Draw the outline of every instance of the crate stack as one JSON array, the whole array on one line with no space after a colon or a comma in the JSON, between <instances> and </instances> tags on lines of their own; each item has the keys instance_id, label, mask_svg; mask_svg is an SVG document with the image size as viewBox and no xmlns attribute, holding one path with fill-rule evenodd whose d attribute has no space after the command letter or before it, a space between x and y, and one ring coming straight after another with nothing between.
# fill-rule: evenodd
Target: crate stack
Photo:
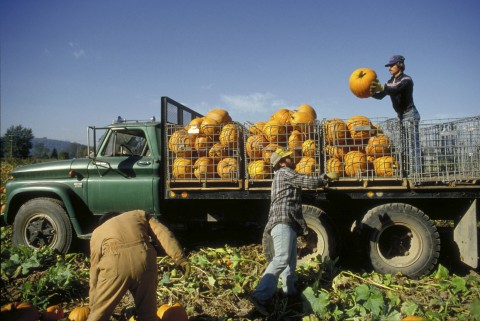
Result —
<instances>
[{"instance_id":1,"label":"crate stack","mask_svg":"<svg viewBox=\"0 0 480 321\"><path fill-rule=\"evenodd\" d=\"M324 162L326 172L336 172L342 179L361 180L365 179L371 180L383 177L394 178L401 178L398 150L392 145L389 134L383 130L379 119L372 122L372 119L361 115L357 115L345 120L337 118L333 118L324 120L322 125L323 131L325 155Z\"/></svg>"}]
</instances>

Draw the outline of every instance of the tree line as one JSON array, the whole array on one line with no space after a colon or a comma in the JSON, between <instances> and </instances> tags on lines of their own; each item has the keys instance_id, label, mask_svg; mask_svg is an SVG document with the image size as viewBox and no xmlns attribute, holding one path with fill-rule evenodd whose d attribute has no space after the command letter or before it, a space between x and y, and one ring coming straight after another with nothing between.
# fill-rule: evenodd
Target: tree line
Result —
<instances>
[{"instance_id":1,"label":"tree line","mask_svg":"<svg viewBox=\"0 0 480 321\"><path fill-rule=\"evenodd\" d=\"M5 158L15 158L26 159L31 157L41 159L62 159L81 158L87 156L87 146L76 143L71 143L61 150L54 148L51 150L41 142L33 144L34 137L32 129L18 125L9 127L5 133L0 139L0 157Z\"/></svg>"}]
</instances>

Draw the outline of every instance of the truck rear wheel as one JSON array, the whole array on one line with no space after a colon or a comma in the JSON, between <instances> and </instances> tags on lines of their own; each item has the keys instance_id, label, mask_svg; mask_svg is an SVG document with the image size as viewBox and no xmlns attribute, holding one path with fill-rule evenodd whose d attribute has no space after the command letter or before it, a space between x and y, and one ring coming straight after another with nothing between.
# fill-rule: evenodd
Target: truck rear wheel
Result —
<instances>
[{"instance_id":1,"label":"truck rear wheel","mask_svg":"<svg viewBox=\"0 0 480 321\"><path fill-rule=\"evenodd\" d=\"M332 227L328 220L325 212L315 206L307 205L302 205L302 210L308 229L308 235L303 237L298 237L297 252L298 263L301 263L318 256L321 256L323 260L334 257L336 242ZM271 261L274 255L274 249L272 239L269 234L265 233L264 232L262 241L263 249L267 261Z\"/></svg>"},{"instance_id":2,"label":"truck rear wheel","mask_svg":"<svg viewBox=\"0 0 480 321\"><path fill-rule=\"evenodd\" d=\"M48 198L37 198L29 201L21 206L14 220L13 233L13 242L34 248L39 248L43 246L48 246L62 253L66 253L69 249L72 241L72 227L68 216L65 210L57 200Z\"/></svg>"},{"instance_id":3,"label":"truck rear wheel","mask_svg":"<svg viewBox=\"0 0 480 321\"><path fill-rule=\"evenodd\" d=\"M440 240L438 231L432 221L420 210L410 205L401 203L379 205L367 212L360 225L359 230L362 242L366 249L371 265L376 272L387 274L394 274L399 272L413 278L427 274L433 270L438 259L440 251Z\"/></svg>"}]
</instances>

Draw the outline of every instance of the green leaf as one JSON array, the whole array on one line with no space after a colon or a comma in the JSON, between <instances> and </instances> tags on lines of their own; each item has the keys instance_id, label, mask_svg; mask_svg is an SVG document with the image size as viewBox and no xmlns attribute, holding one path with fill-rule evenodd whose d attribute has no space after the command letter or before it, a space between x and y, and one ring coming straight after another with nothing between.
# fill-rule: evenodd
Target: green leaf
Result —
<instances>
[{"instance_id":1,"label":"green leaf","mask_svg":"<svg viewBox=\"0 0 480 321\"><path fill-rule=\"evenodd\" d=\"M303 303L305 312L313 311L316 315L320 315L324 316L328 312L328 308L330 301L329 294L323 291L323 290L316 296L312 288L308 287L302 292L304 299Z\"/></svg>"},{"instance_id":2,"label":"green leaf","mask_svg":"<svg viewBox=\"0 0 480 321\"><path fill-rule=\"evenodd\" d=\"M216 282L216 279L212 276L208 276L208 282L210 286L214 287Z\"/></svg>"},{"instance_id":3,"label":"green leaf","mask_svg":"<svg viewBox=\"0 0 480 321\"><path fill-rule=\"evenodd\" d=\"M447 279L449 276L449 272L447 268L440 264L439 264L438 268L434 276L434 278L439 279Z\"/></svg>"},{"instance_id":4,"label":"green leaf","mask_svg":"<svg viewBox=\"0 0 480 321\"><path fill-rule=\"evenodd\" d=\"M401 310L399 311L405 315L415 315L418 309L418 305L411 301L405 301L401 306Z\"/></svg>"},{"instance_id":5,"label":"green leaf","mask_svg":"<svg viewBox=\"0 0 480 321\"><path fill-rule=\"evenodd\" d=\"M453 288L453 291L455 294L461 292L465 292L467 291L465 279L462 278L458 276L456 276L452 279L451 283Z\"/></svg>"},{"instance_id":6,"label":"green leaf","mask_svg":"<svg viewBox=\"0 0 480 321\"><path fill-rule=\"evenodd\" d=\"M475 299L471 302L470 307L470 315L474 321L480 321L480 299Z\"/></svg>"}]
</instances>

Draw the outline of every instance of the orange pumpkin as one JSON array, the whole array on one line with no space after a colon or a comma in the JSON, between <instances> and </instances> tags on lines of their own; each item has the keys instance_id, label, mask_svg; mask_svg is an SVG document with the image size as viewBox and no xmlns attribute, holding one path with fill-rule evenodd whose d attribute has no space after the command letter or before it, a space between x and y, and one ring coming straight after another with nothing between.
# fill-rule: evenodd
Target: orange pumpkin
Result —
<instances>
[{"instance_id":1,"label":"orange pumpkin","mask_svg":"<svg viewBox=\"0 0 480 321\"><path fill-rule=\"evenodd\" d=\"M374 165L375 172L377 176L393 176L395 172L399 167L394 157L390 156L382 156L384 157L379 157L375 159L373 163Z\"/></svg>"},{"instance_id":2,"label":"orange pumpkin","mask_svg":"<svg viewBox=\"0 0 480 321\"><path fill-rule=\"evenodd\" d=\"M211 119L215 121L219 124L224 124L228 123L232 121L232 119L227 111L223 109L213 109L209 111L208 111L205 117Z\"/></svg>"},{"instance_id":3,"label":"orange pumpkin","mask_svg":"<svg viewBox=\"0 0 480 321\"><path fill-rule=\"evenodd\" d=\"M303 142L302 147L302 152L303 156L314 156L315 152L315 141L311 139L310 139Z\"/></svg>"},{"instance_id":4,"label":"orange pumpkin","mask_svg":"<svg viewBox=\"0 0 480 321\"><path fill-rule=\"evenodd\" d=\"M194 147L200 157L205 156L206 156L211 147L212 147L213 143L212 137L202 134L195 139Z\"/></svg>"},{"instance_id":5,"label":"orange pumpkin","mask_svg":"<svg viewBox=\"0 0 480 321\"><path fill-rule=\"evenodd\" d=\"M87 306L78 306L80 307L75 307L70 313L68 317L68 320L71 321L86 321L90 312L90 308Z\"/></svg>"},{"instance_id":6,"label":"orange pumpkin","mask_svg":"<svg viewBox=\"0 0 480 321\"><path fill-rule=\"evenodd\" d=\"M290 122L291 116L293 112L287 109L283 108L278 110L270 117L270 120L275 120L279 122L280 124L284 125L288 125Z\"/></svg>"},{"instance_id":7,"label":"orange pumpkin","mask_svg":"<svg viewBox=\"0 0 480 321\"><path fill-rule=\"evenodd\" d=\"M278 144L272 143L270 144L268 144L262 151L262 157L265 164L270 164L270 160L271 154L277 150L280 146Z\"/></svg>"},{"instance_id":8,"label":"orange pumpkin","mask_svg":"<svg viewBox=\"0 0 480 321\"><path fill-rule=\"evenodd\" d=\"M248 138L246 144L246 151L248 156L252 159L258 159L262 157L262 151L267 144L268 146L268 142L263 135L253 135L249 137Z\"/></svg>"},{"instance_id":9,"label":"orange pumpkin","mask_svg":"<svg viewBox=\"0 0 480 321\"><path fill-rule=\"evenodd\" d=\"M331 157L333 158L329 158L326 163L326 171L328 172L332 172L336 173L340 176L343 176L344 174L344 166L341 160L337 157Z\"/></svg>"},{"instance_id":10,"label":"orange pumpkin","mask_svg":"<svg viewBox=\"0 0 480 321\"><path fill-rule=\"evenodd\" d=\"M403 317L402 321L427 321L429 320L423 317L417 316L408 316L404 318Z\"/></svg>"},{"instance_id":11,"label":"orange pumpkin","mask_svg":"<svg viewBox=\"0 0 480 321\"><path fill-rule=\"evenodd\" d=\"M265 125L263 129L263 132L266 139L270 142L282 142L286 140L286 135L287 127L283 124L276 120L269 120Z\"/></svg>"},{"instance_id":12,"label":"orange pumpkin","mask_svg":"<svg viewBox=\"0 0 480 321\"><path fill-rule=\"evenodd\" d=\"M200 118L195 118L191 120L187 126L185 126L185 130L189 131L187 130L191 129L193 130L197 129L199 130L202 123L204 119L204 117L198 117Z\"/></svg>"},{"instance_id":13,"label":"orange pumpkin","mask_svg":"<svg viewBox=\"0 0 480 321\"><path fill-rule=\"evenodd\" d=\"M325 121L324 126L325 137L326 141L332 144L337 145L343 145L348 135L347 127L344 121L340 119L336 118L332 118Z\"/></svg>"},{"instance_id":14,"label":"orange pumpkin","mask_svg":"<svg viewBox=\"0 0 480 321\"><path fill-rule=\"evenodd\" d=\"M215 175L215 167L213 159L208 157L201 157L196 160L193 167L195 177L200 178L213 178Z\"/></svg>"},{"instance_id":15,"label":"orange pumpkin","mask_svg":"<svg viewBox=\"0 0 480 321\"><path fill-rule=\"evenodd\" d=\"M45 312L43 314L43 320L46 321L57 321L63 318L64 318L64 312L62 308L58 305L54 305L46 308Z\"/></svg>"},{"instance_id":16,"label":"orange pumpkin","mask_svg":"<svg viewBox=\"0 0 480 321\"><path fill-rule=\"evenodd\" d=\"M200 132L206 135L218 135L221 129L221 127L220 123L213 119L205 117L200 126Z\"/></svg>"},{"instance_id":17,"label":"orange pumpkin","mask_svg":"<svg viewBox=\"0 0 480 321\"><path fill-rule=\"evenodd\" d=\"M215 143L210 149L208 153L208 156L212 158L215 162L219 161L224 158L228 156L228 148L222 144L220 143Z\"/></svg>"},{"instance_id":18,"label":"orange pumpkin","mask_svg":"<svg viewBox=\"0 0 480 321\"><path fill-rule=\"evenodd\" d=\"M168 143L169 149L175 153L177 157L191 157L194 148L195 142L195 136L188 134L185 130L181 129L174 132L171 136Z\"/></svg>"},{"instance_id":19,"label":"orange pumpkin","mask_svg":"<svg viewBox=\"0 0 480 321\"><path fill-rule=\"evenodd\" d=\"M263 135L263 129L266 122L262 121L260 121L255 123L249 128L249 130L250 134L255 135Z\"/></svg>"},{"instance_id":20,"label":"orange pumpkin","mask_svg":"<svg viewBox=\"0 0 480 321\"><path fill-rule=\"evenodd\" d=\"M32 305L32 304L24 302L12 302L2 306L0 311L2 320L28 321L37 321L41 316L41 315L37 308Z\"/></svg>"},{"instance_id":21,"label":"orange pumpkin","mask_svg":"<svg viewBox=\"0 0 480 321\"><path fill-rule=\"evenodd\" d=\"M302 157L301 159L296 166L295 169L298 173L307 175L311 175L315 172L315 168L316 162L314 158L310 157Z\"/></svg>"},{"instance_id":22,"label":"orange pumpkin","mask_svg":"<svg viewBox=\"0 0 480 321\"><path fill-rule=\"evenodd\" d=\"M349 151L344 157L345 167L345 171L346 175L352 177L356 175L361 174L365 172L367 168L367 158L365 154L361 152L357 151Z\"/></svg>"},{"instance_id":23,"label":"orange pumpkin","mask_svg":"<svg viewBox=\"0 0 480 321\"><path fill-rule=\"evenodd\" d=\"M301 148L304 140L304 136L301 132L297 130L293 130L290 134L290 135L288 139L288 145L289 149Z\"/></svg>"},{"instance_id":24,"label":"orange pumpkin","mask_svg":"<svg viewBox=\"0 0 480 321\"><path fill-rule=\"evenodd\" d=\"M231 148L238 147L239 130L235 124L231 123L231 124L224 125L220 133L220 141L222 144Z\"/></svg>"},{"instance_id":25,"label":"orange pumpkin","mask_svg":"<svg viewBox=\"0 0 480 321\"><path fill-rule=\"evenodd\" d=\"M175 178L184 179L191 179L193 171L192 160L187 158L175 158L173 163L173 167L172 171L173 175Z\"/></svg>"},{"instance_id":26,"label":"orange pumpkin","mask_svg":"<svg viewBox=\"0 0 480 321\"><path fill-rule=\"evenodd\" d=\"M217 172L220 177L226 179L233 179L238 178L237 171L238 171L237 160L236 158L228 157L223 159L218 163L217 168Z\"/></svg>"},{"instance_id":27,"label":"orange pumpkin","mask_svg":"<svg viewBox=\"0 0 480 321\"><path fill-rule=\"evenodd\" d=\"M270 177L270 170L266 163L262 160L255 160L257 161L250 162L248 166L248 172L250 176L250 178L255 179L266 179Z\"/></svg>"},{"instance_id":28,"label":"orange pumpkin","mask_svg":"<svg viewBox=\"0 0 480 321\"><path fill-rule=\"evenodd\" d=\"M359 68L352 73L349 80L349 85L350 89L354 95L360 98L367 98L371 96L370 91L370 87L372 82L377 79L377 75L375 71L371 69L367 68Z\"/></svg>"},{"instance_id":29,"label":"orange pumpkin","mask_svg":"<svg viewBox=\"0 0 480 321\"><path fill-rule=\"evenodd\" d=\"M297 107L296 111L298 112L302 112L309 113L312 117L313 119L317 119L317 115L315 109L311 106L307 104L303 104L298 107Z\"/></svg>"},{"instance_id":30,"label":"orange pumpkin","mask_svg":"<svg viewBox=\"0 0 480 321\"><path fill-rule=\"evenodd\" d=\"M313 115L307 112L297 111L292 114L291 121L294 130L297 130L303 133L308 134L312 134L314 130L315 119Z\"/></svg>"},{"instance_id":31,"label":"orange pumpkin","mask_svg":"<svg viewBox=\"0 0 480 321\"><path fill-rule=\"evenodd\" d=\"M188 321L188 316L184 307L179 303L176 303L172 305L168 304L164 304L157 309L157 317L158 317L160 321Z\"/></svg>"},{"instance_id":32,"label":"orange pumpkin","mask_svg":"<svg viewBox=\"0 0 480 321\"><path fill-rule=\"evenodd\" d=\"M369 139L371 135L372 129L372 125L369 119L364 116L359 115L351 117L347 120L346 124L348 129L350 133L351 138L355 140L360 140Z\"/></svg>"},{"instance_id":33,"label":"orange pumpkin","mask_svg":"<svg viewBox=\"0 0 480 321\"><path fill-rule=\"evenodd\" d=\"M370 138L366 147L365 148L366 153L370 155L379 156L384 156L390 154L390 142L388 137L384 135L378 135L380 136L375 136Z\"/></svg>"},{"instance_id":34,"label":"orange pumpkin","mask_svg":"<svg viewBox=\"0 0 480 321\"><path fill-rule=\"evenodd\" d=\"M339 159L343 159L344 155L347 153L343 147L337 147L330 145L326 145L325 147L325 151L328 155L338 157Z\"/></svg>"}]
</instances>

